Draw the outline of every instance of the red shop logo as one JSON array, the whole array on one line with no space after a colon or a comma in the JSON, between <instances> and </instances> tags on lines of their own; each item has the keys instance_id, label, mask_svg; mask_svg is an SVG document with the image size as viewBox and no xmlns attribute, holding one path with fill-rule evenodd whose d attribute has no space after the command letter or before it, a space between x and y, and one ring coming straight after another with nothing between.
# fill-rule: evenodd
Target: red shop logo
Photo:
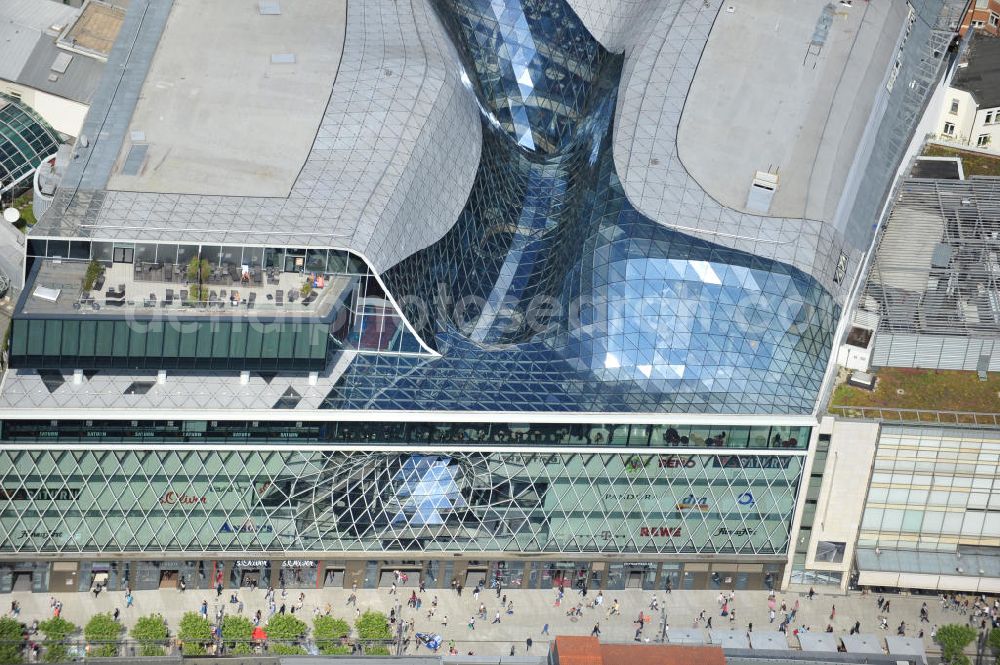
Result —
<instances>
[{"instance_id":1,"label":"red shop logo","mask_svg":"<svg viewBox=\"0 0 1000 665\"><path fill-rule=\"evenodd\" d=\"M183 493L179 493L169 490L160 498L160 504L165 505L184 505L207 504L207 496L190 495Z\"/></svg>"}]
</instances>

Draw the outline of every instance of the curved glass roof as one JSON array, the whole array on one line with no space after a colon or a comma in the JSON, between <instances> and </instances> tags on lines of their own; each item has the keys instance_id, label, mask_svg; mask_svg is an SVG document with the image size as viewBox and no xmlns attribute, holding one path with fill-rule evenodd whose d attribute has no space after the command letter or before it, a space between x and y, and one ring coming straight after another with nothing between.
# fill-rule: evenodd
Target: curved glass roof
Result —
<instances>
[{"instance_id":1,"label":"curved glass roof","mask_svg":"<svg viewBox=\"0 0 1000 665\"><path fill-rule=\"evenodd\" d=\"M699 239L661 225L639 213L623 193L612 155L614 117L624 57L601 48L563 0L445 0L435 5L458 50L482 111L484 141L479 171L463 213L446 236L383 273L384 278L426 340L434 343L444 357L425 361L356 360L326 402L332 408L543 410L632 412L664 410L693 413L810 413L820 388L840 307L813 277L789 265Z\"/></svg>"},{"instance_id":2,"label":"curved glass roof","mask_svg":"<svg viewBox=\"0 0 1000 665\"><path fill-rule=\"evenodd\" d=\"M0 94L0 192L4 192L31 175L42 159L56 152L59 142L56 133L38 114L11 96Z\"/></svg>"}]
</instances>

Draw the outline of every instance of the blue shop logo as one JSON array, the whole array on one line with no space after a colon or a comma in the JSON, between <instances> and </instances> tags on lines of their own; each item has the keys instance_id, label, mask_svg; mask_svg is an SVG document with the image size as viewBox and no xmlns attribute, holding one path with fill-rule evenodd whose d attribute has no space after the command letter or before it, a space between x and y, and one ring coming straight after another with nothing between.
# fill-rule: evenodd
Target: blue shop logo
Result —
<instances>
[{"instance_id":1,"label":"blue shop logo","mask_svg":"<svg viewBox=\"0 0 1000 665\"><path fill-rule=\"evenodd\" d=\"M748 490L743 493L737 497L737 502L739 506L749 507L755 505L755 500L751 492Z\"/></svg>"}]
</instances>

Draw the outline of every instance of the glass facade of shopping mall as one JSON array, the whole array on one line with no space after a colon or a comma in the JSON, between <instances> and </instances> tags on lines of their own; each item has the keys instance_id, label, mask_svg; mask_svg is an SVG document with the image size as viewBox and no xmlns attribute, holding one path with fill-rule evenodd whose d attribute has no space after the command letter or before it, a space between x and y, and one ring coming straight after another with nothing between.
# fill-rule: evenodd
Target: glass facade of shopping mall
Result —
<instances>
[{"instance_id":1,"label":"glass facade of shopping mall","mask_svg":"<svg viewBox=\"0 0 1000 665\"><path fill-rule=\"evenodd\" d=\"M49 439L44 449L28 445L0 451L0 589L40 556L81 563L75 583L88 584L82 567L97 558L117 562L147 558L194 560L209 555L236 585L240 584L239 561L264 561L283 571L285 560L323 561L338 558L434 561L457 556L464 563L510 557L571 560L586 569L610 558L647 561L643 580L662 563L692 561L707 553L732 562L755 563L756 586L763 584L761 562L768 562L775 574L785 557L810 429L756 427L702 438L693 428L637 426L505 426L494 447L466 445L458 432L476 432L476 426L421 425L430 441L449 452L425 452L413 443L397 451L358 451L329 446L280 445L221 448L195 444L182 450L147 439L148 445L111 444L105 437L87 449L67 444L81 440L64 431L66 448ZM666 431L676 446L643 452L638 440ZM576 437L576 448L526 444L560 428L564 442ZM27 424L4 423L7 440L28 441ZM380 440L361 435L348 443L376 444ZM366 423L350 423L356 434L372 428ZM608 449L615 441L625 442L621 449ZM627 444L633 427L636 447Z\"/></svg>"}]
</instances>

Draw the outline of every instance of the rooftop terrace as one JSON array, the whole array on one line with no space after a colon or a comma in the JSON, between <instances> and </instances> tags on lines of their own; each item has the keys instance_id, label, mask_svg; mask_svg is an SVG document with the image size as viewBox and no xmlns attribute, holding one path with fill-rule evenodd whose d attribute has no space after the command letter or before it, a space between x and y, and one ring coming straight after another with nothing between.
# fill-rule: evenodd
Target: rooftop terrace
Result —
<instances>
[{"instance_id":1,"label":"rooftop terrace","mask_svg":"<svg viewBox=\"0 0 1000 665\"><path fill-rule=\"evenodd\" d=\"M90 290L84 289L88 263L81 261L40 260L37 274L26 290L27 294L19 304L18 315L78 315L82 317L123 316L139 314L157 314L202 317L224 316L233 317L267 316L325 318L338 306L343 306L358 278L346 275L314 275L310 282L308 275L250 268L244 274L239 267L215 267L203 285L204 296L187 277L183 265L159 263L116 263L104 268ZM306 282L311 286L303 292Z\"/></svg>"}]
</instances>

